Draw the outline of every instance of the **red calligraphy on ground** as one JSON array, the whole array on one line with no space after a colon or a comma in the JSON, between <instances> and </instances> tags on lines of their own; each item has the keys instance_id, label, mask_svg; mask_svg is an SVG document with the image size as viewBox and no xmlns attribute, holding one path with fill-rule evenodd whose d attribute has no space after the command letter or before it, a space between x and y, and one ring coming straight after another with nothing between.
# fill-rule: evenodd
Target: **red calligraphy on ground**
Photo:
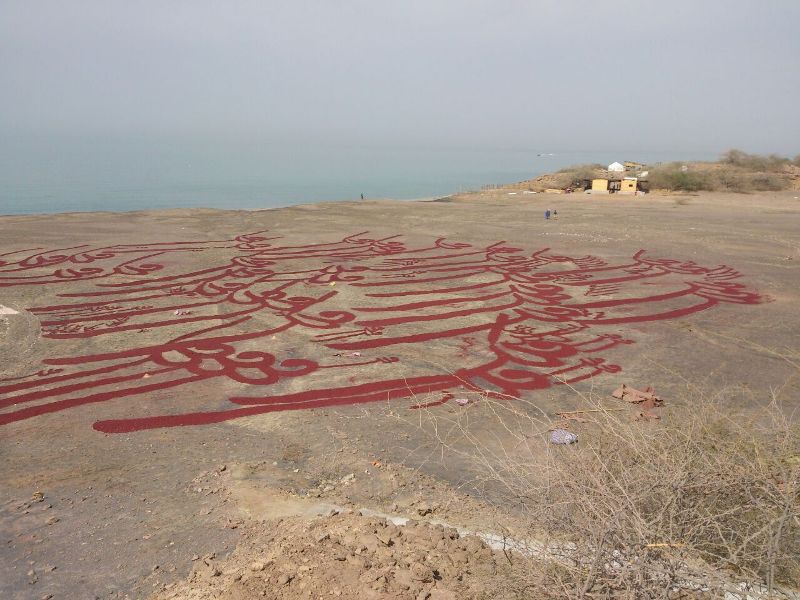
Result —
<instances>
[{"instance_id":1,"label":"red calligraphy on ground","mask_svg":"<svg viewBox=\"0 0 800 600\"><path fill-rule=\"evenodd\" d=\"M0 425L95 403L125 403L126 417L96 421L93 428L107 433L164 427L206 424L270 412L345 405L438 394L432 405L449 400L456 391L489 393L512 399L554 385L571 384L621 369L604 357L618 345L634 343L625 332L628 324L684 317L726 303L752 305L766 300L737 281L741 275L727 266L705 267L689 262L652 257L641 249L627 260L611 263L594 256L567 257L544 249L531 252L500 242L484 247L438 239L411 248L397 236L378 239L362 233L331 242L290 246L261 232L225 240L68 248L56 250L27 249L0 255L0 289L21 286L58 286L58 303L28 309L39 319L43 337L62 342L72 353L48 358L35 372L0 378ZM138 414L136 396L173 389L175 394L159 414ZM221 394L228 407L209 406L184 412L199 388L203 399Z\"/></svg>"}]
</instances>

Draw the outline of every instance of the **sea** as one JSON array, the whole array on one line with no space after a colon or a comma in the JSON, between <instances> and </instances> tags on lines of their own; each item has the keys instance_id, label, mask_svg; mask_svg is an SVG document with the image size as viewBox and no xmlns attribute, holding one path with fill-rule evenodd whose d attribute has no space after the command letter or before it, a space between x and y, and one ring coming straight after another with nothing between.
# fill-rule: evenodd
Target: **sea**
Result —
<instances>
[{"instance_id":1,"label":"sea","mask_svg":"<svg viewBox=\"0 0 800 600\"><path fill-rule=\"evenodd\" d=\"M676 155L663 152L635 152L571 150L532 147L520 148L349 144L249 140L82 136L7 136L0 140L0 215L101 211L129 211L178 208L262 209L328 201L381 198L404 199L426 199L479 189L483 186L520 181L575 164L600 163L627 160L650 162L675 159ZM683 160L714 159L714 155L694 155Z\"/></svg>"}]
</instances>

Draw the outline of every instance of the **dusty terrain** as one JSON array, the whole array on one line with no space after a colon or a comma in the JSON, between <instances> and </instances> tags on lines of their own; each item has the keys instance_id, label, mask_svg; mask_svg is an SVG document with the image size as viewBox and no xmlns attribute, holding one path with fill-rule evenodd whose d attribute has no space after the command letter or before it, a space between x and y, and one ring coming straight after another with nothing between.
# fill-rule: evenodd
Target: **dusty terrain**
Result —
<instances>
[{"instance_id":1,"label":"dusty terrain","mask_svg":"<svg viewBox=\"0 0 800 600\"><path fill-rule=\"evenodd\" d=\"M445 523L475 531L496 531L503 519L491 509L491 489L476 490L471 466L451 457L415 420L420 403L433 414L469 413L488 435L503 435L479 401L483 392L526 397L547 414L580 406L575 390L609 394L620 382L655 387L669 403L690 403L695 389L724 390L729 404L743 407L777 399L798 408L800 257L800 200L792 193L615 197L509 193L501 190L428 202L361 202L312 205L257 212L204 210L0 218L0 305L12 310L0 310L0 450L6 466L0 478L1 598L259 597L332 597L482 597L489 581L506 567L474 538L420 525L418 540L374 517L345 514L311 518L349 509ZM566 277L537 279L537 272L569 271ZM558 219L544 220L544 210L558 210ZM597 281L603 268L615 275ZM307 565L320 565L313 578Z\"/></svg>"}]
</instances>

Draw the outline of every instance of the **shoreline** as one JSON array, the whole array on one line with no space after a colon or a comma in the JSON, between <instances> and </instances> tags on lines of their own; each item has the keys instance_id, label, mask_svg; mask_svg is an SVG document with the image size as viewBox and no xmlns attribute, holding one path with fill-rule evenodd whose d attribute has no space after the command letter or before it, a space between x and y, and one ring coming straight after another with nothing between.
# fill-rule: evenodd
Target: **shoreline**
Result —
<instances>
[{"instance_id":1,"label":"shoreline","mask_svg":"<svg viewBox=\"0 0 800 600\"><path fill-rule=\"evenodd\" d=\"M192 207L159 208L123 211L76 211L37 213L0 214L0 221L7 220L36 219L46 217L58 218L131 216L181 216L211 214L226 214L239 213L256 214L296 208L303 209L313 209L317 207L333 207L357 205L375 205L383 203L395 205L411 204L464 203L472 201L476 203L488 203L503 200L522 206L534 203L545 198L565 204L591 198L593 202L609 205L641 203L653 203L665 200L683 199L732 198L770 198L792 200L800 200L800 194L794 190L744 192L726 192L704 191L692 192L657 190L644 196L618 195L599 196L575 192L571 194L540 192L533 194L519 195L513 192L513 187L503 187L484 190L408 199L383 198L350 199L313 201L282 206L259 208L219 208L202 206Z\"/></svg>"},{"instance_id":2,"label":"shoreline","mask_svg":"<svg viewBox=\"0 0 800 600\"><path fill-rule=\"evenodd\" d=\"M117 215L151 213L167 213L175 211L228 212L247 212L256 213L298 207L324 205L338 205L352 203L383 202L404 202L417 203L432 202L457 196L458 192L442 196L417 197L408 199L394 198L380 198L320 200L269 207L257 208L220 208L204 206L184 207L170 207L130 210L106 210L49 212L0 214L0 219L26 217L95 215Z\"/></svg>"}]
</instances>

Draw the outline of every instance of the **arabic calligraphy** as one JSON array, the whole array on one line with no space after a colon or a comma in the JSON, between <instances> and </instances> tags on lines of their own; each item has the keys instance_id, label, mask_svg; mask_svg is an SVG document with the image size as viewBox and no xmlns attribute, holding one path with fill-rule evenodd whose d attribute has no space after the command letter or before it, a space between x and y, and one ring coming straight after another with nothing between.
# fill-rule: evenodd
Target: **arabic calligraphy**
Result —
<instances>
[{"instance_id":1,"label":"arabic calligraphy","mask_svg":"<svg viewBox=\"0 0 800 600\"><path fill-rule=\"evenodd\" d=\"M615 264L594 256L567 257L543 248L531 253L501 241L484 247L438 239L412 248L396 236L377 238L363 232L332 242L281 246L280 237L257 232L225 240L23 250L0 255L0 287L58 285L60 303L29 308L40 321L42 336L69 345L71 353L47 358L33 373L0 379L0 426L93 403L128 402L132 413L138 407L131 399L154 391L174 389L234 390L225 409L215 406L184 411L187 404L176 392L174 404L159 414L100 420L93 425L97 431L115 433L162 427L208 424L268 412L335 406L437 394L447 402L456 390L482 391L510 399L555 385L571 384L622 369L605 358L615 347L631 344L625 325L684 317L726 303L752 306L766 299L737 281L741 275L728 266L704 267L692 262L653 258L642 250ZM202 263L202 268L185 270L187 265Z\"/></svg>"}]
</instances>

